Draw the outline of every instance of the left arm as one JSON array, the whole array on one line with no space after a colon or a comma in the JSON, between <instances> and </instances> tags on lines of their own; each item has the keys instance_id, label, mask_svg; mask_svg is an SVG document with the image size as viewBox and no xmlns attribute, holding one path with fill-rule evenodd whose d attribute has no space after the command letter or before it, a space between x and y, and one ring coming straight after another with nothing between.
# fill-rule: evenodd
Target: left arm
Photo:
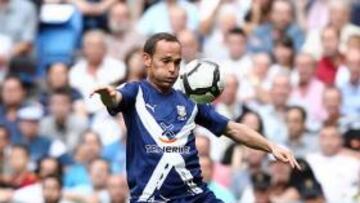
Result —
<instances>
[{"instance_id":1,"label":"left arm","mask_svg":"<svg viewBox=\"0 0 360 203\"><path fill-rule=\"evenodd\" d=\"M296 168L300 169L300 167L293 155L290 151L280 147L275 144L271 142L255 131L245 125L231 121L229 121L224 132L226 136L238 143L241 143L251 148L258 149L270 153L272 153L275 158L285 163L289 163L293 168L297 167Z\"/></svg>"}]
</instances>

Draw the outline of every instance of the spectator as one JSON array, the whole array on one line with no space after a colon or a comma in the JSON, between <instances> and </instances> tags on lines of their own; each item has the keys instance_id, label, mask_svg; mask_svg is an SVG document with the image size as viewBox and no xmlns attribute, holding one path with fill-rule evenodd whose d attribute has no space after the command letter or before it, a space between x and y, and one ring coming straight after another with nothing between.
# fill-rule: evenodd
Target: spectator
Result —
<instances>
[{"instance_id":1,"label":"spectator","mask_svg":"<svg viewBox=\"0 0 360 203\"><path fill-rule=\"evenodd\" d=\"M240 94L240 98L251 106L262 105L269 102L269 94L268 92L270 88L272 79L269 73L269 70L272 62L270 56L265 53L258 53L252 57L253 62L253 66L248 74L247 73L243 79L242 77L241 83L240 90L238 94Z\"/></svg>"},{"instance_id":2,"label":"spectator","mask_svg":"<svg viewBox=\"0 0 360 203\"><path fill-rule=\"evenodd\" d=\"M249 54L247 54L246 49L246 42L247 38L244 32L241 28L233 28L226 34L225 38L225 42L226 46L228 49L229 55L222 63L222 64L224 71L235 74L239 82L240 81L249 73L249 72L251 68L252 64L251 58Z\"/></svg>"},{"instance_id":3,"label":"spectator","mask_svg":"<svg viewBox=\"0 0 360 203\"><path fill-rule=\"evenodd\" d=\"M275 42L274 47L273 53L274 57L274 64L271 66L269 75L284 74L289 74L292 72L293 68L293 64L295 56L294 45L292 40L288 37L283 37Z\"/></svg>"},{"instance_id":4,"label":"spectator","mask_svg":"<svg viewBox=\"0 0 360 203\"><path fill-rule=\"evenodd\" d=\"M63 89L59 89L54 91L50 97L49 111L50 109L49 115L43 118L40 123L40 134L44 135L48 135L50 139L56 139L62 141L66 145L69 152L73 151L79 140L79 135L88 128L88 122L86 117L81 116L77 115L72 111L71 97L70 92Z\"/></svg>"},{"instance_id":5,"label":"spectator","mask_svg":"<svg viewBox=\"0 0 360 203\"><path fill-rule=\"evenodd\" d=\"M10 136L11 141L14 141L14 137L19 133L17 127L17 115L18 111L26 102L26 92L25 88L23 84L19 78L15 76L7 76L4 81L2 85L1 94L1 98L2 102L0 106L0 119L3 124L9 129L11 137Z\"/></svg>"},{"instance_id":6,"label":"spectator","mask_svg":"<svg viewBox=\"0 0 360 203\"><path fill-rule=\"evenodd\" d=\"M286 139L286 128L285 119L286 111L288 104L289 95L291 91L290 81L288 77L283 75L279 75L274 78L270 92L270 96L271 100L270 104L264 106L259 109L259 112L264 122L264 126L265 132L266 137L271 140L278 143L283 143Z\"/></svg>"},{"instance_id":7,"label":"spectator","mask_svg":"<svg viewBox=\"0 0 360 203\"><path fill-rule=\"evenodd\" d=\"M11 174L8 181L10 187L16 189L29 185L36 183L38 179L34 173L29 170L28 169L28 165L30 160L29 153L26 147L20 145L16 145L12 147L12 149L10 157L10 165L12 173Z\"/></svg>"},{"instance_id":8,"label":"spectator","mask_svg":"<svg viewBox=\"0 0 360 203\"><path fill-rule=\"evenodd\" d=\"M336 73L338 70L338 68L342 62L342 54L341 56L338 50L339 40L339 34L337 30L335 28L331 27L327 27L323 30L321 38L323 49L324 50L316 69L316 76L327 85L330 86L334 84L335 80Z\"/></svg>"},{"instance_id":9,"label":"spectator","mask_svg":"<svg viewBox=\"0 0 360 203\"><path fill-rule=\"evenodd\" d=\"M195 33L189 30L185 30L183 31L179 32L177 36L182 45L181 49L182 49L182 67L186 64L195 59L201 58L201 54L199 48L199 43L197 37Z\"/></svg>"},{"instance_id":10,"label":"spectator","mask_svg":"<svg viewBox=\"0 0 360 203\"><path fill-rule=\"evenodd\" d=\"M304 41L304 34L302 30L295 24L294 19L294 10L292 5L290 1L286 0L275 0L272 5L271 10L269 23L265 23L256 28L252 34L251 38L249 39L249 43L250 51L255 52L266 52L270 53L272 51L274 42L280 39L285 36L290 37L294 43L295 50L299 51Z\"/></svg>"},{"instance_id":11,"label":"spectator","mask_svg":"<svg viewBox=\"0 0 360 203\"><path fill-rule=\"evenodd\" d=\"M125 173L126 169L126 147L125 138L118 138L116 141L103 147L101 154L102 158L103 158L109 162L110 168L112 173L115 174L119 174L121 175Z\"/></svg>"},{"instance_id":12,"label":"spectator","mask_svg":"<svg viewBox=\"0 0 360 203\"><path fill-rule=\"evenodd\" d=\"M121 81L117 82L117 85L120 85L126 82L137 81L141 80L146 78L146 70L143 63L142 58L142 49L140 48L134 48L127 53L125 59L126 70L126 74L124 78Z\"/></svg>"},{"instance_id":13,"label":"spectator","mask_svg":"<svg viewBox=\"0 0 360 203\"><path fill-rule=\"evenodd\" d=\"M2 0L0 4L0 10L4 11L0 13L0 24L2 25L0 29L0 34L7 36L13 44L11 50L10 49L11 56L18 56L27 55L31 53L32 47L36 36L37 24L37 16L35 6L31 1L21 0L13 0L9 1L5 0Z\"/></svg>"},{"instance_id":14,"label":"spectator","mask_svg":"<svg viewBox=\"0 0 360 203\"><path fill-rule=\"evenodd\" d=\"M232 202L236 202L236 200L234 196L231 192L231 191L224 187L218 184L212 180L213 170L213 163L210 157L203 156L199 158L202 173L203 181L207 183L209 188L213 193L214 191L215 196L225 202L232 203Z\"/></svg>"},{"instance_id":15,"label":"spectator","mask_svg":"<svg viewBox=\"0 0 360 203\"><path fill-rule=\"evenodd\" d=\"M269 203L271 202L270 195L271 177L267 174L262 172L260 172L253 175L252 174L251 180L254 192L254 203Z\"/></svg>"},{"instance_id":16,"label":"spectator","mask_svg":"<svg viewBox=\"0 0 360 203\"><path fill-rule=\"evenodd\" d=\"M62 186L62 182L60 177L54 176L46 176L42 181L42 186L43 202L48 203L65 203L65 201L63 199Z\"/></svg>"},{"instance_id":17,"label":"spectator","mask_svg":"<svg viewBox=\"0 0 360 203\"><path fill-rule=\"evenodd\" d=\"M128 196L128 188L126 180L126 178L122 176L111 176L108 178L107 187L109 202L114 203L123 203L127 202Z\"/></svg>"},{"instance_id":18,"label":"spectator","mask_svg":"<svg viewBox=\"0 0 360 203\"><path fill-rule=\"evenodd\" d=\"M108 20L108 25L110 32L106 39L107 44L110 56L115 58L123 62L126 58L127 53L135 48L143 45L144 41L144 37L139 34L133 27L133 23L131 19L130 12L127 4L122 2L118 2L110 8Z\"/></svg>"},{"instance_id":19,"label":"spectator","mask_svg":"<svg viewBox=\"0 0 360 203\"><path fill-rule=\"evenodd\" d=\"M170 16L171 8L175 6L179 6L186 10L187 20L186 27L191 30L195 30L197 28L199 19L197 8L191 2L180 0L167 0L163 1L160 1L146 10L139 20L137 26L137 28L142 35L148 36L160 32L172 32L171 23L169 17Z\"/></svg>"},{"instance_id":20,"label":"spectator","mask_svg":"<svg viewBox=\"0 0 360 203\"><path fill-rule=\"evenodd\" d=\"M65 191L65 199L73 201L79 201L88 202L92 201L103 202L107 199L106 187L109 175L110 175L110 168L108 164L105 160L101 159L95 159L90 163L88 171L90 182L90 184L83 184L72 188Z\"/></svg>"},{"instance_id":21,"label":"spectator","mask_svg":"<svg viewBox=\"0 0 360 203\"><path fill-rule=\"evenodd\" d=\"M196 137L196 146L198 153L199 156L210 156L211 143L209 138L204 135L200 134L197 134Z\"/></svg>"},{"instance_id":22,"label":"spectator","mask_svg":"<svg viewBox=\"0 0 360 203\"><path fill-rule=\"evenodd\" d=\"M187 30L187 18L188 18L186 10L180 6L176 5L169 7L169 18L172 32L174 35L178 35L181 31L183 31Z\"/></svg>"},{"instance_id":23,"label":"spectator","mask_svg":"<svg viewBox=\"0 0 360 203\"><path fill-rule=\"evenodd\" d=\"M251 1L251 6L250 8L244 17L244 21L245 21L243 26L244 30L247 34L248 35L250 35L253 31L255 29L260 25L264 24L270 21L270 14L273 2L275 1L271 0L266 0L264 1Z\"/></svg>"},{"instance_id":24,"label":"spectator","mask_svg":"<svg viewBox=\"0 0 360 203\"><path fill-rule=\"evenodd\" d=\"M40 97L39 99L42 105L48 110L47 108L49 104L49 99L51 94L59 89L64 89L70 93L71 99L71 103L72 101L74 111L78 113L79 114L85 114L83 113L85 106L84 108L83 98L81 94L76 88L70 87L69 82L69 69L70 69L66 64L62 63L55 63L50 65L47 71L46 81L43 82L46 84L44 84L39 96Z\"/></svg>"},{"instance_id":25,"label":"spectator","mask_svg":"<svg viewBox=\"0 0 360 203\"><path fill-rule=\"evenodd\" d=\"M2 184L3 175L4 176L8 175L11 171L11 170L9 167L9 163L11 150L10 139L10 135L8 130L4 125L0 125L0 188Z\"/></svg>"},{"instance_id":26,"label":"spectator","mask_svg":"<svg viewBox=\"0 0 360 203\"><path fill-rule=\"evenodd\" d=\"M308 119L307 125L311 130L318 128L321 118L323 112L322 99L318 95L322 95L325 89L325 85L321 81L316 78L315 73L316 62L310 54L301 53L296 56L295 64L297 73L299 78L297 82L293 87L290 97L290 103L302 106L306 111L309 116Z\"/></svg>"},{"instance_id":27,"label":"spectator","mask_svg":"<svg viewBox=\"0 0 360 203\"><path fill-rule=\"evenodd\" d=\"M340 90L334 87L330 87L330 88L325 89L323 96L323 103L325 110L325 112L323 118L323 123L325 126L328 125L341 125L341 121L344 116L341 112L342 99Z\"/></svg>"},{"instance_id":28,"label":"spectator","mask_svg":"<svg viewBox=\"0 0 360 203\"><path fill-rule=\"evenodd\" d=\"M125 76L125 68L123 63L113 58L106 55L107 50L104 33L95 29L94 31L90 31L85 34L83 44L83 50L85 58L81 60L72 67L69 74L69 80L71 86L78 89L81 93L85 100L86 108L89 113L93 113L103 107L98 96L94 99L89 98L91 91L100 85L105 85L113 83L121 79Z\"/></svg>"},{"instance_id":29,"label":"spectator","mask_svg":"<svg viewBox=\"0 0 360 203\"><path fill-rule=\"evenodd\" d=\"M83 16L84 31L90 30L93 29L100 29L107 30L107 18L106 14L110 9L116 2L116 0L88 0L84 1L80 0L74 0L70 1L72 3L79 9Z\"/></svg>"},{"instance_id":30,"label":"spectator","mask_svg":"<svg viewBox=\"0 0 360 203\"><path fill-rule=\"evenodd\" d=\"M342 144L342 138L340 133L335 126L325 126L320 132L320 136L319 138L321 151L317 153L312 153L307 156L307 160L314 171L316 177L322 185L324 191L326 202L332 203L339 202L351 202L353 201L358 190L357 182L359 182L359 177L360 165L358 160L341 154Z\"/></svg>"},{"instance_id":31,"label":"spectator","mask_svg":"<svg viewBox=\"0 0 360 203\"><path fill-rule=\"evenodd\" d=\"M305 124L307 118L307 114L305 110L301 107L297 106L291 106L287 111L286 120L288 135L286 145L289 149L293 151L294 155L297 157L304 158L308 154L315 151L319 148L318 139L317 137L307 132Z\"/></svg>"},{"instance_id":32,"label":"spectator","mask_svg":"<svg viewBox=\"0 0 360 203\"><path fill-rule=\"evenodd\" d=\"M350 75L349 80L339 87L340 91L341 91L343 100L342 105L342 112L346 115L348 116L355 115L353 116L360 115L360 100L359 102L360 94L360 49L351 49L347 52L346 57L346 62Z\"/></svg>"}]
</instances>

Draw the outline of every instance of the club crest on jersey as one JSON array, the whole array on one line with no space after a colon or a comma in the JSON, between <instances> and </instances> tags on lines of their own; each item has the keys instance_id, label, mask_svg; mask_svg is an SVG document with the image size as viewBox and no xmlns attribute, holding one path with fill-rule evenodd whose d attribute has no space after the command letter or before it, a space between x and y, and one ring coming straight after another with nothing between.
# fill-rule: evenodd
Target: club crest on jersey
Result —
<instances>
[{"instance_id":1,"label":"club crest on jersey","mask_svg":"<svg viewBox=\"0 0 360 203\"><path fill-rule=\"evenodd\" d=\"M172 143L176 141L177 140L176 135L172 130L174 126L172 124L168 125L167 125L164 123L160 123L160 125L163 130L163 132L160 138L159 138L161 142L166 143Z\"/></svg>"},{"instance_id":2,"label":"club crest on jersey","mask_svg":"<svg viewBox=\"0 0 360 203\"><path fill-rule=\"evenodd\" d=\"M187 115L187 114L185 106L181 105L177 105L176 108L177 108L177 112L178 118L177 116L178 120L184 121L185 119L186 121Z\"/></svg>"}]
</instances>

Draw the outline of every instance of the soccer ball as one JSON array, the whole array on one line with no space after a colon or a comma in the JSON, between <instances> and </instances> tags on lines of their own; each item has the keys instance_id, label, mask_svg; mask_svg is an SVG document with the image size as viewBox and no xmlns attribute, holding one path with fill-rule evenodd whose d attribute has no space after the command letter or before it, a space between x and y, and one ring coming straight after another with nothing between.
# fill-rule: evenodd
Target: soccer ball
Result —
<instances>
[{"instance_id":1,"label":"soccer ball","mask_svg":"<svg viewBox=\"0 0 360 203\"><path fill-rule=\"evenodd\" d=\"M209 103L216 99L222 92L224 88L224 77L219 65L212 61L205 59L195 59L186 65L184 71L181 75L181 84L183 92L193 100L197 103Z\"/></svg>"}]
</instances>

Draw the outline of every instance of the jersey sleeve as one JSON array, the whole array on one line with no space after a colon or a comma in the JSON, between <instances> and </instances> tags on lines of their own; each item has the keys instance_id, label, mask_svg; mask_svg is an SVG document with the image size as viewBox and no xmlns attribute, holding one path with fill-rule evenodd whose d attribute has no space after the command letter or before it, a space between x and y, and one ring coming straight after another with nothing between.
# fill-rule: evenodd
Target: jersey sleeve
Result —
<instances>
[{"instance_id":1,"label":"jersey sleeve","mask_svg":"<svg viewBox=\"0 0 360 203\"><path fill-rule=\"evenodd\" d=\"M107 107L109 114L113 116L120 112L123 112L130 108L134 105L136 97L138 90L139 85L137 82L133 82L131 83L127 83L117 88L117 91L121 93L122 97L121 102L116 106L111 108Z\"/></svg>"},{"instance_id":2,"label":"jersey sleeve","mask_svg":"<svg viewBox=\"0 0 360 203\"><path fill-rule=\"evenodd\" d=\"M195 120L196 123L208 129L209 130L217 136L221 136L221 135L224 131L229 121L229 119L228 119L216 112L212 105L208 104L198 104L198 113Z\"/></svg>"}]
</instances>

